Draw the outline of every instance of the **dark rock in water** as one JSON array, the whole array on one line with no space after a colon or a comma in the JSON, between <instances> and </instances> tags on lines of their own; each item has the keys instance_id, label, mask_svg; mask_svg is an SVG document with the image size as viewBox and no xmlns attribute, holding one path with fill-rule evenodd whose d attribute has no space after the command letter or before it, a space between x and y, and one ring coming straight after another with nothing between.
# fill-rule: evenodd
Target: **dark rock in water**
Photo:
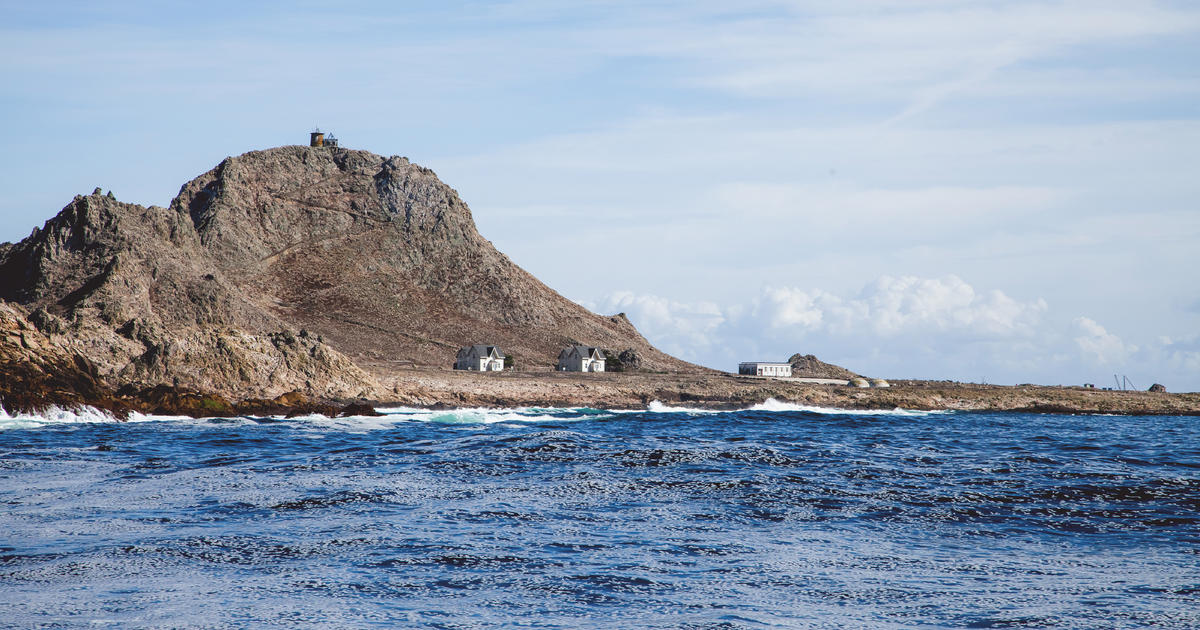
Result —
<instances>
[{"instance_id":1,"label":"dark rock in water","mask_svg":"<svg viewBox=\"0 0 1200 630\"><path fill-rule=\"evenodd\" d=\"M179 415L195 417L226 417L235 415L234 406L221 395L203 393L166 385L159 385L154 387L138 390L128 386L118 391L118 396L129 398L131 402L153 414L162 415Z\"/></svg>"},{"instance_id":2,"label":"dark rock in water","mask_svg":"<svg viewBox=\"0 0 1200 630\"><path fill-rule=\"evenodd\" d=\"M792 375L796 377L851 380L862 376L839 366L823 362L812 354L804 355L798 353L793 355L788 359L793 371Z\"/></svg>"},{"instance_id":3,"label":"dark rock in water","mask_svg":"<svg viewBox=\"0 0 1200 630\"><path fill-rule=\"evenodd\" d=\"M348 416L380 416L385 415L375 410L373 406L361 403L353 403L345 406L338 415L343 417Z\"/></svg>"},{"instance_id":4,"label":"dark rock in water","mask_svg":"<svg viewBox=\"0 0 1200 630\"><path fill-rule=\"evenodd\" d=\"M396 365L441 366L452 364L458 348L469 343L495 343L527 367L553 366L565 339L579 339L600 347L631 348L636 364L662 371L703 372L701 368L666 355L652 347L623 315L601 317L566 299L517 266L479 234L467 205L431 171L400 157L386 158L363 151L287 146L231 157L184 186L168 208L122 203L96 190L91 196L79 196L26 240L0 248L0 298L37 313L36 327L71 335L73 345L92 359L100 377L113 385L134 384L143 388L165 384L218 393L231 400L252 397L265 400L296 389L315 399L384 398L393 391Z\"/></svg>"},{"instance_id":5,"label":"dark rock in water","mask_svg":"<svg viewBox=\"0 0 1200 630\"><path fill-rule=\"evenodd\" d=\"M632 348L627 348L617 356L623 367L624 371L635 371L643 368L643 359L636 349Z\"/></svg>"},{"instance_id":6,"label":"dark rock in water","mask_svg":"<svg viewBox=\"0 0 1200 630\"><path fill-rule=\"evenodd\" d=\"M289 418L305 415L319 414L329 417L335 417L340 411L337 406L327 403L322 403L313 401L299 391L291 391L270 400L258 399L248 399L240 402L235 406L239 415L264 416L283 415Z\"/></svg>"},{"instance_id":7,"label":"dark rock in water","mask_svg":"<svg viewBox=\"0 0 1200 630\"><path fill-rule=\"evenodd\" d=\"M1152 392L1164 393L1168 390L1162 384L1154 383L1147 391Z\"/></svg>"}]
</instances>

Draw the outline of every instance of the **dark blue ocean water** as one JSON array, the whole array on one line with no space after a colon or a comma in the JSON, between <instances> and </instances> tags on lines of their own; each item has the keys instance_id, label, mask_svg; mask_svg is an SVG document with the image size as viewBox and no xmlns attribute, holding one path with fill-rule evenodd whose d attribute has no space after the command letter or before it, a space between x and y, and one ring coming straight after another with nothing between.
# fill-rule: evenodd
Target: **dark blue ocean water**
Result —
<instances>
[{"instance_id":1,"label":"dark blue ocean water","mask_svg":"<svg viewBox=\"0 0 1200 630\"><path fill-rule=\"evenodd\" d=\"M202 627L1011 628L1200 627L1200 418L1116 417L965 413L826 413L776 404L768 409L721 413L534 410L435 412L397 410L379 419L160 419L122 424L0 419L0 625L7 627Z\"/></svg>"}]
</instances>

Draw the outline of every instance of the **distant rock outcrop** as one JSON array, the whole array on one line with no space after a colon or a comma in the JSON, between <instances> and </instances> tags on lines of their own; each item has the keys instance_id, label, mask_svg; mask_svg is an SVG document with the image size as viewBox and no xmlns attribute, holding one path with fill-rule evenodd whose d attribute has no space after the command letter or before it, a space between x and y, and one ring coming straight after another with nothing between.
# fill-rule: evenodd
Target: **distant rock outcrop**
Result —
<instances>
[{"instance_id":1,"label":"distant rock outcrop","mask_svg":"<svg viewBox=\"0 0 1200 630\"><path fill-rule=\"evenodd\" d=\"M653 349L625 317L600 317L559 295L513 263L477 233L469 208L433 172L402 159L340 148L288 146L231 157L184 186L168 208L122 203L98 192L75 198L61 213L20 243L0 245L0 299L21 305L35 326L62 337L70 350L90 359L100 377L116 384L184 386L237 398L272 398L293 390L319 398L384 398L401 367L449 366L461 344L484 339L520 356L525 366L549 368L568 338L610 348L630 348L647 368L669 371L703 370Z\"/></svg>"},{"instance_id":2,"label":"distant rock outcrop","mask_svg":"<svg viewBox=\"0 0 1200 630\"><path fill-rule=\"evenodd\" d=\"M625 371L636 371L643 368L643 361L637 350L632 348L628 348L620 352L618 356L619 361L623 364Z\"/></svg>"},{"instance_id":3,"label":"distant rock outcrop","mask_svg":"<svg viewBox=\"0 0 1200 630\"><path fill-rule=\"evenodd\" d=\"M1148 390L1150 392L1164 393L1167 391L1164 385L1158 383L1154 383Z\"/></svg>"},{"instance_id":4,"label":"distant rock outcrop","mask_svg":"<svg viewBox=\"0 0 1200 630\"><path fill-rule=\"evenodd\" d=\"M812 354L804 355L798 353L791 356L788 360L792 367L792 377L850 380L861 376L857 374L839 366L823 362Z\"/></svg>"}]
</instances>

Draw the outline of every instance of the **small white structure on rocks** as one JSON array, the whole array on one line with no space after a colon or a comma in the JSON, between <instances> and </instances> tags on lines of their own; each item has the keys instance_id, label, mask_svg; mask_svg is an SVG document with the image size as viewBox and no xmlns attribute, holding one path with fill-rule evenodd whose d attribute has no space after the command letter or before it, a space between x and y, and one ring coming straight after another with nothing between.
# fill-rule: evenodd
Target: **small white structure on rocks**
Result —
<instances>
[{"instance_id":1,"label":"small white structure on rocks","mask_svg":"<svg viewBox=\"0 0 1200 630\"><path fill-rule=\"evenodd\" d=\"M791 364L787 363L763 362L741 362L738 367L738 373L742 375L767 376L776 377L789 377L793 374Z\"/></svg>"},{"instance_id":2,"label":"small white structure on rocks","mask_svg":"<svg viewBox=\"0 0 1200 630\"><path fill-rule=\"evenodd\" d=\"M458 351L454 369L459 370L488 371L502 371L504 367L505 355L497 345L476 344L464 347Z\"/></svg>"},{"instance_id":3,"label":"small white structure on rocks","mask_svg":"<svg viewBox=\"0 0 1200 630\"><path fill-rule=\"evenodd\" d=\"M600 348L580 345L573 345L561 350L556 367L560 371L593 372L605 372L605 357Z\"/></svg>"}]
</instances>

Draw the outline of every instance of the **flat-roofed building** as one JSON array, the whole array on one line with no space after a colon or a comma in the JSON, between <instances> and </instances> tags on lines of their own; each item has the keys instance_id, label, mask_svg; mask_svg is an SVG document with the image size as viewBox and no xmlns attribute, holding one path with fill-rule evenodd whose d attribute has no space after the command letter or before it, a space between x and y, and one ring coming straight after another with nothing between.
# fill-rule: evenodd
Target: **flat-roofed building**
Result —
<instances>
[{"instance_id":1,"label":"flat-roofed building","mask_svg":"<svg viewBox=\"0 0 1200 630\"><path fill-rule=\"evenodd\" d=\"M785 362L743 362L739 364L738 373L742 375L766 376L775 377L790 377L792 374L792 368L790 364Z\"/></svg>"}]
</instances>

